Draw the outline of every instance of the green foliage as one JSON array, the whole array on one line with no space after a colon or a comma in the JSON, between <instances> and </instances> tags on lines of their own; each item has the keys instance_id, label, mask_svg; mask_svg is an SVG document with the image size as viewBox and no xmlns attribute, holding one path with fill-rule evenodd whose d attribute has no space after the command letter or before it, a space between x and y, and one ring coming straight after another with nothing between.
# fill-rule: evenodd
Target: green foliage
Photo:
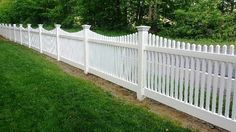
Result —
<instances>
[{"instance_id":1,"label":"green foliage","mask_svg":"<svg viewBox=\"0 0 236 132\"><path fill-rule=\"evenodd\" d=\"M92 25L96 27L102 27L108 29L115 29L122 28L124 29L128 27L127 16L127 0L122 0L124 1L118 0L113 1L101 0L95 0L91 1L85 0L81 0L80 5L81 6L80 15L81 15L83 19L83 23L87 23Z\"/></svg>"},{"instance_id":2,"label":"green foliage","mask_svg":"<svg viewBox=\"0 0 236 132\"><path fill-rule=\"evenodd\" d=\"M11 16L10 12L12 10L10 10L12 5L12 1L10 0L0 0L0 21L3 23L8 23L10 20L10 14Z\"/></svg>"},{"instance_id":3,"label":"green foliage","mask_svg":"<svg viewBox=\"0 0 236 132\"><path fill-rule=\"evenodd\" d=\"M151 26L151 32L171 37L192 38L196 39L199 38L222 39L227 40L225 39L236 40L235 34L236 26L236 3L232 0L0 0L0 21L6 23L22 23L24 24L29 23L36 24L41 23L49 25L53 25L54 23L58 23L62 24L62 27L67 29L72 28L77 28L84 24L91 24L93 28L104 29L106 30L131 32L134 31L136 26L141 25L147 25Z\"/></svg>"},{"instance_id":4,"label":"green foliage","mask_svg":"<svg viewBox=\"0 0 236 132\"><path fill-rule=\"evenodd\" d=\"M0 107L1 105L0 114L0 128L1 132L10 131L64 131L68 132L75 131L126 131L149 132L166 131L166 130L178 132L192 131L182 127L166 119L153 114L144 109L127 103L111 96L111 94L105 92L90 82L69 75L64 72L55 64L41 55L27 48L17 45L13 45L8 42L0 40L0 68Z\"/></svg>"},{"instance_id":5,"label":"green foliage","mask_svg":"<svg viewBox=\"0 0 236 132\"><path fill-rule=\"evenodd\" d=\"M76 16L77 6L77 0L15 0L11 2L11 6L7 8L3 8L7 11L0 13L0 16L2 16L2 18L0 17L1 22L18 23L22 23L24 24L29 23L36 24L41 23L46 24L59 23L66 27L72 27L74 23L74 17Z\"/></svg>"},{"instance_id":6,"label":"green foliage","mask_svg":"<svg viewBox=\"0 0 236 132\"><path fill-rule=\"evenodd\" d=\"M234 22L235 16L232 14L222 14L222 13L218 8L219 2L218 4L216 0L214 2L204 1L198 3L186 10L176 10L175 13L175 17L176 23L172 26L170 34L173 36L185 38L187 37L196 38L204 38L225 39L231 39L235 37L236 26L235 25L235 20Z\"/></svg>"}]
</instances>

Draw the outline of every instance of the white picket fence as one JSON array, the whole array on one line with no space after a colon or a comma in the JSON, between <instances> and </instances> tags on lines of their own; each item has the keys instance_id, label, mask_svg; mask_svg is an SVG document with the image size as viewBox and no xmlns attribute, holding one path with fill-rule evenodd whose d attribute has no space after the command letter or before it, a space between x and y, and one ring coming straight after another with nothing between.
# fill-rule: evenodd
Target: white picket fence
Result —
<instances>
[{"instance_id":1,"label":"white picket fence","mask_svg":"<svg viewBox=\"0 0 236 132\"><path fill-rule=\"evenodd\" d=\"M69 64L84 70L84 72L93 74L117 84L137 93L137 99L142 100L146 97L150 98L191 115L225 129L231 131L236 131L236 65L236 58L234 46L205 46L191 44L168 39L153 35L148 33L149 27L145 26L137 26L138 32L133 34L116 37L110 37L101 35L91 31L89 25L83 25L83 30L75 33L70 33L62 30L58 24L56 28L50 31L45 30L41 25L34 30L29 23L26 29L22 25L18 26L9 24L0 24L0 34L4 37L33 49Z\"/></svg>"}]
</instances>

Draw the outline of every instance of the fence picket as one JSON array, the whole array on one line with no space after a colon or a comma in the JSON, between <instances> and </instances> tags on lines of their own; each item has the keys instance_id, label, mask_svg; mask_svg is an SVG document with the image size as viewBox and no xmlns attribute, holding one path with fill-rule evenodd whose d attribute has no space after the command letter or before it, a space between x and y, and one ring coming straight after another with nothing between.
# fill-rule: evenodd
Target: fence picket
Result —
<instances>
[{"instance_id":1,"label":"fence picket","mask_svg":"<svg viewBox=\"0 0 236 132\"><path fill-rule=\"evenodd\" d=\"M209 110L210 110L210 99L211 93L212 79L212 69L213 67L212 60L208 60L208 70L207 83L206 98L206 109ZM214 52L213 45L210 45L209 48L209 52L212 53ZM204 101L204 97L202 97L201 100L202 103ZM204 77L202 81L206 82L203 80L205 80ZM201 105L203 108L203 103ZM203 86L203 83L202 84Z\"/></svg>"},{"instance_id":2,"label":"fence picket","mask_svg":"<svg viewBox=\"0 0 236 132\"><path fill-rule=\"evenodd\" d=\"M224 95L224 91L225 81L225 77L226 67L224 62L221 62L221 72L220 76L221 76L220 80L219 95L219 101L218 99L219 103L218 108L219 109L218 113L221 115L223 115L223 110L222 112L223 108L223 103L224 99L223 101ZM227 54L227 47L225 44L222 48L222 52L223 54Z\"/></svg>"},{"instance_id":3,"label":"fence picket","mask_svg":"<svg viewBox=\"0 0 236 132\"><path fill-rule=\"evenodd\" d=\"M175 57L172 53L171 58L171 81L170 88L171 86L170 91L170 96L173 97L174 97L174 90L175 82L174 84L175 72ZM176 44L176 42L174 39L172 42L172 48L175 48Z\"/></svg>"},{"instance_id":4,"label":"fence picket","mask_svg":"<svg viewBox=\"0 0 236 132\"><path fill-rule=\"evenodd\" d=\"M236 86L235 88L236 84L236 81L234 81L234 82L233 86L234 85L233 89L233 93L232 106L232 119L235 120L236 120ZM234 77L236 77L236 72L234 72ZM234 66L235 67L236 67L235 63ZM236 70L236 69L235 68L235 70Z\"/></svg>"},{"instance_id":5,"label":"fence picket","mask_svg":"<svg viewBox=\"0 0 236 132\"><path fill-rule=\"evenodd\" d=\"M231 92L232 86L232 78L233 70L233 66L230 62L228 65L228 74L227 83L226 92L225 103L226 101L225 110L225 115L228 119L230 112L230 106L231 100L231 96L232 90ZM234 55L234 46L232 46L234 45L230 46L229 53L230 55Z\"/></svg>"},{"instance_id":6,"label":"fence picket","mask_svg":"<svg viewBox=\"0 0 236 132\"><path fill-rule=\"evenodd\" d=\"M199 83L200 79L199 81L200 75L200 59L196 58L196 67L195 78L196 78L194 83L196 84L194 86L195 90L194 88L195 93L194 97L195 97L194 101L194 105L197 106L199 105ZM198 45L197 47L197 51L200 52L201 52L201 45Z\"/></svg>"},{"instance_id":7,"label":"fence picket","mask_svg":"<svg viewBox=\"0 0 236 132\"><path fill-rule=\"evenodd\" d=\"M176 100L178 98L179 92L179 56L176 56L176 60L175 64L176 62L175 67L175 80L174 78L175 82L175 88L174 93ZM177 42L177 49L181 50L180 49L180 42Z\"/></svg>"},{"instance_id":8,"label":"fence picket","mask_svg":"<svg viewBox=\"0 0 236 132\"><path fill-rule=\"evenodd\" d=\"M159 41L160 37L158 36L156 36L155 45L157 47L159 47Z\"/></svg>"},{"instance_id":9,"label":"fence picket","mask_svg":"<svg viewBox=\"0 0 236 132\"><path fill-rule=\"evenodd\" d=\"M162 93L165 94L166 94L166 67L167 69L166 62L166 54L162 54L162 71L163 69L162 73L163 77L162 75Z\"/></svg>"},{"instance_id":10,"label":"fence picket","mask_svg":"<svg viewBox=\"0 0 236 132\"><path fill-rule=\"evenodd\" d=\"M152 34L148 34L148 45L152 46Z\"/></svg>"},{"instance_id":11,"label":"fence picket","mask_svg":"<svg viewBox=\"0 0 236 132\"><path fill-rule=\"evenodd\" d=\"M158 62L157 64L158 60L158 56L157 53L154 53L154 65L155 63L154 68L154 74L155 78L154 83L155 81L154 86L154 91L156 91L157 93L158 81L158 73L159 75L158 70Z\"/></svg>"},{"instance_id":12,"label":"fence picket","mask_svg":"<svg viewBox=\"0 0 236 132\"><path fill-rule=\"evenodd\" d=\"M186 104L188 102L189 92L189 57L185 57L185 62L186 60L185 65L185 72L184 70L185 74L185 78L184 83L185 81L184 88L185 88L184 91L184 100ZM190 50L190 45L191 44L187 43L186 50Z\"/></svg>"},{"instance_id":13,"label":"fence picket","mask_svg":"<svg viewBox=\"0 0 236 132\"><path fill-rule=\"evenodd\" d=\"M215 61L214 64L214 74L213 87L212 102L212 112L215 113L216 113L217 109L216 111L217 101L216 103L217 97L218 83L219 68L220 65L219 65L218 61ZM215 53L218 54L220 53L220 46L218 45L217 44Z\"/></svg>"},{"instance_id":14,"label":"fence picket","mask_svg":"<svg viewBox=\"0 0 236 132\"><path fill-rule=\"evenodd\" d=\"M154 67L154 63L155 65L154 60L154 52L151 52L151 60L152 64L151 68L152 66L151 72L151 76L152 74L151 79L151 89L154 90L155 90L154 87L155 80Z\"/></svg>"},{"instance_id":15,"label":"fence picket","mask_svg":"<svg viewBox=\"0 0 236 132\"><path fill-rule=\"evenodd\" d=\"M171 55L171 77L170 90L170 96L173 97L174 97L174 85L175 85L174 81L175 73L174 75L175 71L175 59L174 55Z\"/></svg>"},{"instance_id":16,"label":"fence picket","mask_svg":"<svg viewBox=\"0 0 236 132\"><path fill-rule=\"evenodd\" d=\"M134 72L135 61L134 60L134 51L132 48L131 53L131 57L132 57L130 61L131 61L131 69L130 67L131 73L131 82L135 83Z\"/></svg>"},{"instance_id":17,"label":"fence picket","mask_svg":"<svg viewBox=\"0 0 236 132\"><path fill-rule=\"evenodd\" d=\"M183 98L183 85L184 81L183 83L184 75L184 57L182 56L180 56L180 75L179 90L179 98L182 102ZM183 42L181 46L181 49L184 50L185 50L185 43Z\"/></svg>"},{"instance_id":18,"label":"fence picket","mask_svg":"<svg viewBox=\"0 0 236 132\"><path fill-rule=\"evenodd\" d=\"M162 88L162 66L163 68L162 64L163 66L162 61L162 54L160 53L158 53L158 65L159 63L158 69L159 73L158 78L158 92L161 92Z\"/></svg>"},{"instance_id":19,"label":"fence picket","mask_svg":"<svg viewBox=\"0 0 236 132\"><path fill-rule=\"evenodd\" d=\"M189 100L190 104L193 104L193 99L194 85L194 75L195 63L194 58L191 58L190 63L191 61L191 65L190 70L191 68L190 77L190 93ZM196 49L196 47L194 43L192 46L192 51L195 51Z\"/></svg>"},{"instance_id":20,"label":"fence picket","mask_svg":"<svg viewBox=\"0 0 236 132\"><path fill-rule=\"evenodd\" d=\"M155 46L155 41L156 37L153 33L152 35L152 46Z\"/></svg>"},{"instance_id":21,"label":"fence picket","mask_svg":"<svg viewBox=\"0 0 236 132\"><path fill-rule=\"evenodd\" d=\"M199 100L200 104L200 108L203 108L204 107L204 103L205 93L207 92L205 88L205 86L206 82L205 84L206 76L206 60L204 59L203 58L201 67L200 80L200 102ZM207 46L205 45L204 44L202 52L203 51L205 53L207 53ZM210 74L209 72L208 70L208 74ZM208 81L210 81L209 79Z\"/></svg>"},{"instance_id":22,"label":"fence picket","mask_svg":"<svg viewBox=\"0 0 236 132\"><path fill-rule=\"evenodd\" d=\"M163 37L161 37L160 36L159 47L163 47Z\"/></svg>"},{"instance_id":23,"label":"fence picket","mask_svg":"<svg viewBox=\"0 0 236 132\"><path fill-rule=\"evenodd\" d=\"M169 97L170 93L170 64L171 62L170 61L171 55L167 54L167 65L166 78L167 76L166 83L166 95L168 95ZM166 41L168 42L167 45L168 48L171 48L171 41L170 40Z\"/></svg>"},{"instance_id":24,"label":"fence picket","mask_svg":"<svg viewBox=\"0 0 236 132\"><path fill-rule=\"evenodd\" d=\"M147 88L150 88L151 86L151 80L150 75L151 77L151 70L150 72L151 67L150 69L151 64L149 63L151 63L150 56L150 52L146 52L147 56L147 80L146 78L147 82Z\"/></svg>"}]
</instances>

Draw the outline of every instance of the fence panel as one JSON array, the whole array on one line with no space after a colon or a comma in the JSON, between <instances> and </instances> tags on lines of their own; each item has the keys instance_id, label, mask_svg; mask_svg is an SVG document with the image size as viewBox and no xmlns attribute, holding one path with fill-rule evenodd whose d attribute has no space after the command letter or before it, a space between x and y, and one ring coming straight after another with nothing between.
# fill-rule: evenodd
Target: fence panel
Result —
<instances>
[{"instance_id":1,"label":"fence panel","mask_svg":"<svg viewBox=\"0 0 236 132\"><path fill-rule=\"evenodd\" d=\"M44 30L46 29L42 29L42 41L43 45L42 48L43 52L53 57L54 58L56 58L57 54L57 50L56 37L56 31L55 29L50 31Z\"/></svg>"},{"instance_id":2,"label":"fence panel","mask_svg":"<svg viewBox=\"0 0 236 132\"><path fill-rule=\"evenodd\" d=\"M89 40L89 69L103 74L109 76L108 78L111 78L121 80L126 82L127 83L123 86L133 91L136 91L136 87L138 79L138 60L137 41L137 37L134 36L138 34L132 34L128 36L112 37L108 37L94 33L95 32L90 32ZM119 46L122 45L124 46Z\"/></svg>"},{"instance_id":3,"label":"fence panel","mask_svg":"<svg viewBox=\"0 0 236 132\"><path fill-rule=\"evenodd\" d=\"M12 41L14 41L14 29L12 25L10 25L9 32L9 36L10 34L9 39Z\"/></svg>"},{"instance_id":4,"label":"fence panel","mask_svg":"<svg viewBox=\"0 0 236 132\"><path fill-rule=\"evenodd\" d=\"M62 60L63 61L67 62L77 67L84 69L83 67L84 63L84 45L82 37L82 35L81 31L77 33L69 33L62 30L60 30L60 35L59 39L60 45L60 56Z\"/></svg>"},{"instance_id":5,"label":"fence panel","mask_svg":"<svg viewBox=\"0 0 236 132\"><path fill-rule=\"evenodd\" d=\"M168 40L164 38L160 38L149 34L149 42L145 52L146 66L146 79L145 87L146 89L146 96L160 101L161 100L159 96L161 95L166 97L165 104L171 104L171 106L192 115L203 112L207 115L206 110L215 114L206 119L204 116L196 115L195 116L223 127L233 126L235 118L235 109L233 105L236 94L232 94L236 91L235 70L236 72L236 61L234 53L234 47L218 46L215 47L215 52L213 46L192 45ZM219 119L212 121L213 117L221 118L225 121L231 120L233 122L224 122L228 125L223 125ZM171 103L173 100L183 104L182 108ZM189 111L184 108L193 107L195 111ZM224 59L218 59L220 58L226 58Z\"/></svg>"},{"instance_id":6,"label":"fence panel","mask_svg":"<svg viewBox=\"0 0 236 132\"><path fill-rule=\"evenodd\" d=\"M39 33L39 29L38 28L36 29L31 29L31 34L30 32L31 37L30 35L31 39L31 44L32 48L34 48L36 50L40 50L40 42Z\"/></svg>"},{"instance_id":7,"label":"fence panel","mask_svg":"<svg viewBox=\"0 0 236 132\"><path fill-rule=\"evenodd\" d=\"M20 43L22 33L22 44L31 46L35 49L50 56L86 71L85 73L91 73L105 79L124 87L137 93L137 98L141 100L145 97L148 97L174 108L206 121L230 131L236 130L236 58L234 46L221 46L217 45L203 46L176 41L151 34L148 34L149 27L143 26L138 27L138 33L114 37L110 37L98 34L89 30L90 26L88 25L83 26L84 30L74 33L70 33L60 29L60 25L56 25L56 29L49 31L42 28L41 32L42 45L40 45L40 35L39 28L33 30L29 24L27 29L23 28L20 30L18 27L4 24L0 24L0 33L5 37Z\"/></svg>"},{"instance_id":8,"label":"fence panel","mask_svg":"<svg viewBox=\"0 0 236 132\"><path fill-rule=\"evenodd\" d=\"M28 36L29 38L28 34L28 30L24 28L22 30L22 41L23 45L28 46L29 45Z\"/></svg>"},{"instance_id":9,"label":"fence panel","mask_svg":"<svg viewBox=\"0 0 236 132\"><path fill-rule=\"evenodd\" d=\"M19 27L16 27L15 32L16 37L15 35L16 41L18 43L20 43L20 31Z\"/></svg>"}]
</instances>

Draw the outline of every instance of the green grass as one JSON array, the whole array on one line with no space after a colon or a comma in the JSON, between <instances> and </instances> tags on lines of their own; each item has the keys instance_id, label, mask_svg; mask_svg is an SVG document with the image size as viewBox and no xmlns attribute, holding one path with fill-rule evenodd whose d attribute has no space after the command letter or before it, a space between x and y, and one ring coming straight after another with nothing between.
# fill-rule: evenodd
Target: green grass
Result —
<instances>
[{"instance_id":1,"label":"green grass","mask_svg":"<svg viewBox=\"0 0 236 132\"><path fill-rule=\"evenodd\" d=\"M149 131L166 131L167 129L170 131L191 131L191 130L183 128L177 123L173 123L168 119L163 118L156 115L143 108L129 104L114 97L95 86L90 82L69 75L64 72L57 66L38 53L22 46L12 44L6 41L0 40L0 121L0 131L4 132L5 131Z\"/></svg>"}]
</instances>

